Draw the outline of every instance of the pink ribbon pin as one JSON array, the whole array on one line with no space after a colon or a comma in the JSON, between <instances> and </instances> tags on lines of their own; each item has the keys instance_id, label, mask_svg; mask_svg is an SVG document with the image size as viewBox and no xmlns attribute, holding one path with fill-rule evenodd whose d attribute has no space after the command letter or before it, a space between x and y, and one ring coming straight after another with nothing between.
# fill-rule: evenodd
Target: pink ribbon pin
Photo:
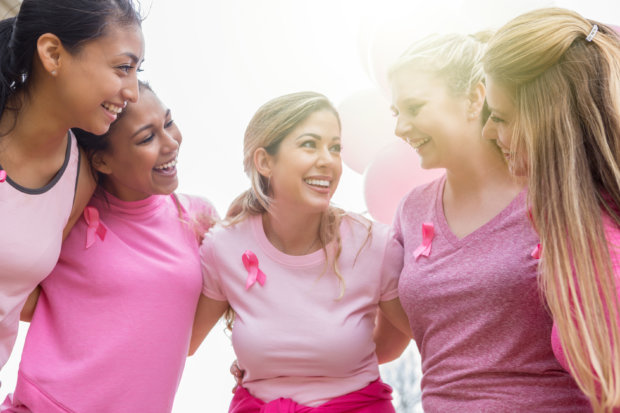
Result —
<instances>
[{"instance_id":1,"label":"pink ribbon pin","mask_svg":"<svg viewBox=\"0 0 620 413\"><path fill-rule=\"evenodd\" d=\"M87 206L84 211L84 218L88 226L87 230L86 239L86 249L93 245L97 235L103 241L107 232L107 230L99 220L99 213L96 208L91 206Z\"/></svg>"},{"instance_id":2,"label":"pink ribbon pin","mask_svg":"<svg viewBox=\"0 0 620 413\"><path fill-rule=\"evenodd\" d=\"M426 257L430 256L431 251L432 241L434 237L434 227L433 223L422 223L422 243L413 253L416 261L422 254Z\"/></svg>"},{"instance_id":3,"label":"pink ribbon pin","mask_svg":"<svg viewBox=\"0 0 620 413\"><path fill-rule=\"evenodd\" d=\"M246 250L242 256L242 260L245 267L248 273L246 284L246 290L248 289L257 281L261 286L265 284L266 280L266 275L262 272L258 266L258 260L255 254L251 250Z\"/></svg>"},{"instance_id":4,"label":"pink ribbon pin","mask_svg":"<svg viewBox=\"0 0 620 413\"><path fill-rule=\"evenodd\" d=\"M6 171L4 170L0 170L0 183L5 182L7 175Z\"/></svg>"},{"instance_id":5,"label":"pink ribbon pin","mask_svg":"<svg viewBox=\"0 0 620 413\"><path fill-rule=\"evenodd\" d=\"M539 242L537 245L531 253L531 256L536 259L540 259L542 250L541 249L541 245Z\"/></svg>"}]
</instances>

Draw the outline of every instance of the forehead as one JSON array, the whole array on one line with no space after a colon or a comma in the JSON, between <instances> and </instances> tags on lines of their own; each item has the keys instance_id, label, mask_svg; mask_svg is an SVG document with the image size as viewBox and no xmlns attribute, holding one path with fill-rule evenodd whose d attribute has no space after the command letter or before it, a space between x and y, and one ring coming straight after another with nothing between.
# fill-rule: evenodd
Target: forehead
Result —
<instances>
[{"instance_id":1,"label":"forehead","mask_svg":"<svg viewBox=\"0 0 620 413\"><path fill-rule=\"evenodd\" d=\"M144 53L144 40L141 28L137 23L122 24L120 23L110 23L106 28L102 35L85 43L77 53L99 52L107 57L122 56L127 56L132 58L136 64L142 61Z\"/></svg>"},{"instance_id":2,"label":"forehead","mask_svg":"<svg viewBox=\"0 0 620 413\"><path fill-rule=\"evenodd\" d=\"M156 120L161 120L167 110L166 108L156 95L150 90L146 88L140 88L140 95L137 103L128 103L125 113L117 120L116 127L113 132L120 131L128 132L131 129L137 129Z\"/></svg>"},{"instance_id":3,"label":"forehead","mask_svg":"<svg viewBox=\"0 0 620 413\"><path fill-rule=\"evenodd\" d=\"M292 134L303 131L304 130L320 128L324 129L328 128L331 129L336 128L339 134L340 129L338 120L336 116L333 111L327 108L318 110L312 113L293 130Z\"/></svg>"},{"instance_id":4,"label":"forehead","mask_svg":"<svg viewBox=\"0 0 620 413\"><path fill-rule=\"evenodd\" d=\"M435 74L421 70L417 70L409 67L404 67L394 73L391 78L392 96L394 102L409 99L419 99L424 100L439 95L445 95L447 91L445 82Z\"/></svg>"},{"instance_id":5,"label":"forehead","mask_svg":"<svg viewBox=\"0 0 620 413\"><path fill-rule=\"evenodd\" d=\"M489 107L492 111L505 115L513 114L515 110L515 107L512 96L508 91L508 89L491 76L487 76L486 81L486 86L487 92L486 96Z\"/></svg>"}]
</instances>

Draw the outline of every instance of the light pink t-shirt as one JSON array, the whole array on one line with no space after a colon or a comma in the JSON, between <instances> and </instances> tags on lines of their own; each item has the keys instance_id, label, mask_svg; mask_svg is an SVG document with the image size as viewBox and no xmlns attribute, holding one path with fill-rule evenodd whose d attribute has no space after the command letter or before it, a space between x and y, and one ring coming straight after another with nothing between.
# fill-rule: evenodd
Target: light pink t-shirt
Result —
<instances>
[{"instance_id":1,"label":"light pink t-shirt","mask_svg":"<svg viewBox=\"0 0 620 413\"><path fill-rule=\"evenodd\" d=\"M179 218L177 208L171 196L152 196L142 201L124 202L106 193L107 201L96 195L89 203L100 212L100 219L107 231L103 240L95 234L93 244L86 248L88 226L83 218L79 220L64 243L57 266L41 285L42 291L24 346L14 398L15 405L25 404L32 412L162 413L171 411L174 397L186 359L195 312L202 285L197 239L187 217ZM215 213L210 204L200 198L181 197L191 217L198 212Z\"/></svg>"},{"instance_id":2,"label":"light pink t-shirt","mask_svg":"<svg viewBox=\"0 0 620 413\"><path fill-rule=\"evenodd\" d=\"M79 165L79 152L75 137L69 131L64 164L52 180L42 188L30 189L21 186L8 177L0 186L0 370L9 357L17 335L20 312L28 296L37 285L50 273L57 261L61 246L63 230L67 223L72 209L76 188Z\"/></svg>"},{"instance_id":3,"label":"light pink t-shirt","mask_svg":"<svg viewBox=\"0 0 620 413\"><path fill-rule=\"evenodd\" d=\"M607 240L607 244L615 277L616 288L616 292L619 298L620 296L620 229L610 216L607 213L603 212L602 217L605 234ZM568 363L565 357L562 347L556 324L554 323L551 337L551 341L554 353L561 365L567 370L569 369Z\"/></svg>"},{"instance_id":4,"label":"light pink t-shirt","mask_svg":"<svg viewBox=\"0 0 620 413\"><path fill-rule=\"evenodd\" d=\"M394 239L388 227L377 223L372 223L372 235L366 244L368 220L348 213L340 227L342 250L338 263L345 285L344 296L339 299L340 287L331 265L326 266L323 249L304 256L290 256L276 249L265 236L261 216L253 216L230 228L216 227L205 238L201 250L204 283L203 294L215 300L227 300L236 313L232 339L239 366L245 370L243 385L254 396L266 402L282 397L307 406L316 406L333 398L361 389L380 376L372 336L378 302L396 298L398 277L402 266L402 248ZM248 250L257 257L259 269L267 276L263 286L257 282L246 290L247 271L241 257ZM331 255L335 245L332 241L328 246Z\"/></svg>"},{"instance_id":5,"label":"light pink t-shirt","mask_svg":"<svg viewBox=\"0 0 620 413\"><path fill-rule=\"evenodd\" d=\"M527 218L525 190L516 197L503 211L472 233L459 239L452 233L444 215L442 199L445 177L415 189L404 198L397 211L395 226L397 237L404 245L405 261L399 284L400 300L409 318L415 340L421 355L423 376L421 384L423 409L428 412L590 412L589 404L570 376L555 359L549 342L552 323L537 287L537 260L530 255L539 241ZM415 258L414 251L423 243L422 226L428 222L435 227L429 255Z\"/></svg>"}]
</instances>

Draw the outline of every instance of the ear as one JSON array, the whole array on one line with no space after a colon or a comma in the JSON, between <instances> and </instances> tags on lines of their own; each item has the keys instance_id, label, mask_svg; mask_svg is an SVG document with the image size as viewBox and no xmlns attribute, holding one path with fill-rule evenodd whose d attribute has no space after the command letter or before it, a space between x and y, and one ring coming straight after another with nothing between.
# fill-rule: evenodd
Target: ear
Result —
<instances>
[{"instance_id":1,"label":"ear","mask_svg":"<svg viewBox=\"0 0 620 413\"><path fill-rule=\"evenodd\" d=\"M468 119L471 120L477 119L480 117L484 104L485 100L486 90L485 85L480 81L472 90L469 96L469 100Z\"/></svg>"},{"instance_id":2,"label":"ear","mask_svg":"<svg viewBox=\"0 0 620 413\"><path fill-rule=\"evenodd\" d=\"M271 178L273 163L273 158L266 150L262 147L255 150L253 158L254 165L258 172L263 176L267 178Z\"/></svg>"},{"instance_id":3,"label":"ear","mask_svg":"<svg viewBox=\"0 0 620 413\"><path fill-rule=\"evenodd\" d=\"M101 151L93 154L91 162L93 168L97 171L104 174L108 175L112 173L112 170L109 163L107 163L107 154Z\"/></svg>"},{"instance_id":4,"label":"ear","mask_svg":"<svg viewBox=\"0 0 620 413\"><path fill-rule=\"evenodd\" d=\"M67 53L58 37L51 33L45 33L40 36L37 41L37 54L42 64L46 71L53 75L55 75L62 62L62 56Z\"/></svg>"}]
</instances>

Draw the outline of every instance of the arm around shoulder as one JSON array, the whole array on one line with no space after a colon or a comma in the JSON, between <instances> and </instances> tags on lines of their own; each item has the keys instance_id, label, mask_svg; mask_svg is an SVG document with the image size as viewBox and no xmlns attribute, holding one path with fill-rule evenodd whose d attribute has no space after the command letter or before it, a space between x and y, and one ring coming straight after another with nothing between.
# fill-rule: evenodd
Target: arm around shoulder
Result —
<instances>
[{"instance_id":1,"label":"arm around shoulder","mask_svg":"<svg viewBox=\"0 0 620 413\"><path fill-rule=\"evenodd\" d=\"M375 329L373 335L376 347L376 353L380 364L392 361L398 358L403 352L409 344L412 338L412 334L408 319L402 307L398 298L392 300L381 302L377 316Z\"/></svg>"},{"instance_id":2,"label":"arm around shoulder","mask_svg":"<svg viewBox=\"0 0 620 413\"><path fill-rule=\"evenodd\" d=\"M193 355L196 351L204 339L229 306L227 301L221 301L210 298L201 293L198 304L195 316L190 343L189 351L188 355Z\"/></svg>"},{"instance_id":3,"label":"arm around shoulder","mask_svg":"<svg viewBox=\"0 0 620 413\"><path fill-rule=\"evenodd\" d=\"M80 150L80 168L78 172L77 184L76 191L71 214L63 232L63 241L67 237L72 227L76 223L90 199L96 187L96 182L91 170L90 164L85 154L81 148Z\"/></svg>"}]
</instances>

